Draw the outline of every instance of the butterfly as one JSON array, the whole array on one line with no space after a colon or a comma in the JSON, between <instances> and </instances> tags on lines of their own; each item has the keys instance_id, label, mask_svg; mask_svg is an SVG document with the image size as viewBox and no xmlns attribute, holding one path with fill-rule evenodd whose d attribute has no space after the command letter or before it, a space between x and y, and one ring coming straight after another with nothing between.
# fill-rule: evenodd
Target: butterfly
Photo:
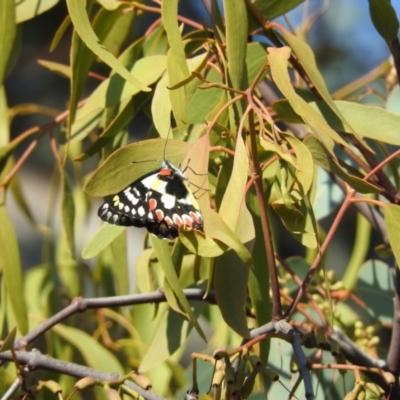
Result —
<instances>
[{"instance_id":1,"label":"butterfly","mask_svg":"<svg viewBox=\"0 0 400 400\"><path fill-rule=\"evenodd\" d=\"M198 204L189 187L189 181L181 170L165 159L160 168L147 174L135 181L123 190L104 203L98 210L98 215L102 220L111 224L125 226L146 227L149 232L159 238L173 240L179 235L179 226L183 225L199 231L203 231L203 218Z\"/></svg>"}]
</instances>

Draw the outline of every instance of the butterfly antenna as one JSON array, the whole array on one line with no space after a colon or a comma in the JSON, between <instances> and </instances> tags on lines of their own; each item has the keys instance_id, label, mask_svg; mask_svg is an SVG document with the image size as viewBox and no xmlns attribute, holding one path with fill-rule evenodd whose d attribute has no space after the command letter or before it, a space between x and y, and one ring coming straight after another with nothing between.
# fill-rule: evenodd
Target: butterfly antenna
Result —
<instances>
[{"instance_id":1,"label":"butterfly antenna","mask_svg":"<svg viewBox=\"0 0 400 400\"><path fill-rule=\"evenodd\" d=\"M166 150L169 137L171 129L171 126L170 126L168 131L166 141L164 146L163 157L164 162L166 159Z\"/></svg>"}]
</instances>

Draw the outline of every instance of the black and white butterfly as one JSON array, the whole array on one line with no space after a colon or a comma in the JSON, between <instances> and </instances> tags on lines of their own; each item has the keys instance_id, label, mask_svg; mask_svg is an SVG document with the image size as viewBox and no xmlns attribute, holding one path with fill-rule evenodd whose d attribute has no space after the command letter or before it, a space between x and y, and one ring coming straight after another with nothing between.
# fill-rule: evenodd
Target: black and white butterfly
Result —
<instances>
[{"instance_id":1,"label":"black and white butterfly","mask_svg":"<svg viewBox=\"0 0 400 400\"><path fill-rule=\"evenodd\" d=\"M98 215L102 220L111 224L125 226L146 227L149 232L159 238L173 240L179 235L179 226L183 225L199 231L203 231L203 218L197 202L189 187L189 182L182 171L174 166L168 161L164 159L160 168L145 175L131 184L122 191L112 197L110 201L105 202L98 210Z\"/></svg>"}]
</instances>

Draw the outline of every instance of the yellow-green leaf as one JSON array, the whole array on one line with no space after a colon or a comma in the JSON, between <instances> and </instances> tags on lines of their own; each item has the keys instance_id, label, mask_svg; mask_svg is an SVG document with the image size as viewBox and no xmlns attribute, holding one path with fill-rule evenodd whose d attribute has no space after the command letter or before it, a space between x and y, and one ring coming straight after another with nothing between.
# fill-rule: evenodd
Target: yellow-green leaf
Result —
<instances>
[{"instance_id":1,"label":"yellow-green leaf","mask_svg":"<svg viewBox=\"0 0 400 400\"><path fill-rule=\"evenodd\" d=\"M96 233L92 238L85 246L82 251L82 259L89 259L94 257L103 250L115 240L126 228L126 227L109 224L105 223Z\"/></svg>"},{"instance_id":2,"label":"yellow-green leaf","mask_svg":"<svg viewBox=\"0 0 400 400\"><path fill-rule=\"evenodd\" d=\"M15 0L3 0L2 2L0 16L0 55L1 53L0 62L0 87L2 85L7 69L9 59L13 46L16 35L17 29L15 18L16 10Z\"/></svg>"},{"instance_id":3,"label":"yellow-green leaf","mask_svg":"<svg viewBox=\"0 0 400 400\"><path fill-rule=\"evenodd\" d=\"M17 239L12 222L10 218L7 210L4 205L0 205L0 270L3 274L5 288L18 329L21 334L26 334L28 330L28 320L23 288L22 269Z\"/></svg>"},{"instance_id":4,"label":"yellow-green leaf","mask_svg":"<svg viewBox=\"0 0 400 400\"><path fill-rule=\"evenodd\" d=\"M201 328L198 323L197 318L194 314L192 309L188 301L183 292L183 289L180 283L173 264L171 258L170 250L167 242L163 240L156 238L151 235L150 238L151 238L152 246L163 269L165 276L169 283L175 295L179 301L188 319L193 325L196 329L200 336L206 341L206 338Z\"/></svg>"},{"instance_id":5,"label":"yellow-green leaf","mask_svg":"<svg viewBox=\"0 0 400 400\"><path fill-rule=\"evenodd\" d=\"M400 232L400 206L392 204L387 204L384 209L384 215L387 231L389 241L394 255L397 263L398 268L400 268L400 246L399 242Z\"/></svg>"},{"instance_id":6,"label":"yellow-green leaf","mask_svg":"<svg viewBox=\"0 0 400 400\"><path fill-rule=\"evenodd\" d=\"M80 329L66 326L62 324L57 324L51 328L55 333L63 338L67 342L76 348L81 354L88 366L94 369L110 373L116 373L123 376L124 371L123 367L114 355L104 347L99 344L95 339Z\"/></svg>"},{"instance_id":7,"label":"yellow-green leaf","mask_svg":"<svg viewBox=\"0 0 400 400\"><path fill-rule=\"evenodd\" d=\"M75 28L82 40L90 50L91 50L103 61L113 69L117 73L127 81L131 83L135 87L143 91L150 91L150 88L143 84L135 78L122 65L111 53L101 46L96 35L91 26L86 9L86 0L67 0L67 5L72 22Z\"/></svg>"},{"instance_id":8,"label":"yellow-green leaf","mask_svg":"<svg viewBox=\"0 0 400 400\"><path fill-rule=\"evenodd\" d=\"M16 5L16 22L19 23L23 22L36 17L41 14L53 7L60 1L58 0L33 0L15 1Z\"/></svg>"},{"instance_id":9,"label":"yellow-green leaf","mask_svg":"<svg viewBox=\"0 0 400 400\"><path fill-rule=\"evenodd\" d=\"M270 47L268 50L272 76L275 83L286 98L297 114L301 116L302 118L316 134L329 152L333 150L334 141L345 146L348 146L344 141L313 108L311 108L307 102L296 93L290 79L288 68L288 62L291 51L289 47L275 48Z\"/></svg>"}]
</instances>

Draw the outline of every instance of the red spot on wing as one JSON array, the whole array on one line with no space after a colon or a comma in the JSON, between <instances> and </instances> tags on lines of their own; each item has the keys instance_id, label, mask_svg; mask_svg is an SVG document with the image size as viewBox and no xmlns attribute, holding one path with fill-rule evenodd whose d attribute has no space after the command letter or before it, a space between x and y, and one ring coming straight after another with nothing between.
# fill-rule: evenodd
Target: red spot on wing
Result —
<instances>
[{"instance_id":1,"label":"red spot on wing","mask_svg":"<svg viewBox=\"0 0 400 400\"><path fill-rule=\"evenodd\" d=\"M173 217L173 222L179 227L183 222L181 218L178 214L174 214Z\"/></svg>"},{"instance_id":2,"label":"red spot on wing","mask_svg":"<svg viewBox=\"0 0 400 400\"><path fill-rule=\"evenodd\" d=\"M164 218L164 212L162 210L158 209L155 212L156 217L158 221L162 221Z\"/></svg>"},{"instance_id":3,"label":"red spot on wing","mask_svg":"<svg viewBox=\"0 0 400 400\"><path fill-rule=\"evenodd\" d=\"M193 222L192 218L188 215L184 214L183 216L182 214L182 217L184 224L188 227L192 228L193 226Z\"/></svg>"},{"instance_id":4,"label":"red spot on wing","mask_svg":"<svg viewBox=\"0 0 400 400\"><path fill-rule=\"evenodd\" d=\"M149 201L149 210L152 211L155 209L157 205L157 201L153 198L152 197Z\"/></svg>"},{"instance_id":5,"label":"red spot on wing","mask_svg":"<svg viewBox=\"0 0 400 400\"><path fill-rule=\"evenodd\" d=\"M171 169L166 168L162 169L161 169L158 174L160 176L170 176L174 173L173 172Z\"/></svg>"},{"instance_id":6,"label":"red spot on wing","mask_svg":"<svg viewBox=\"0 0 400 400\"><path fill-rule=\"evenodd\" d=\"M200 224L201 222L201 220L200 220L195 212L192 211L190 212L189 213L190 216L196 224Z\"/></svg>"},{"instance_id":7,"label":"red spot on wing","mask_svg":"<svg viewBox=\"0 0 400 400\"><path fill-rule=\"evenodd\" d=\"M173 223L172 219L168 216L166 217L165 218L165 222L168 226L172 226L173 224Z\"/></svg>"}]
</instances>

